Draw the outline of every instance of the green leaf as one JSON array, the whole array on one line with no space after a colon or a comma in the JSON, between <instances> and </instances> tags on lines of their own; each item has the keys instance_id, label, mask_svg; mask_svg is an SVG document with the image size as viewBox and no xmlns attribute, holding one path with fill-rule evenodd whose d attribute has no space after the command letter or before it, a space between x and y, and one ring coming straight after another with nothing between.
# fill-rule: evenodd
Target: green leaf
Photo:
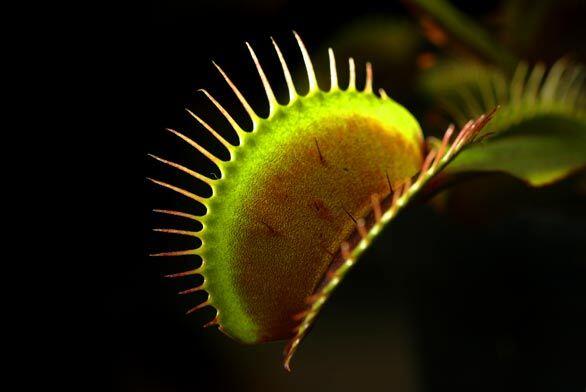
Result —
<instances>
[{"instance_id":1,"label":"green leaf","mask_svg":"<svg viewBox=\"0 0 586 392\"><path fill-rule=\"evenodd\" d=\"M586 120L555 114L532 118L510 127L506 133L501 133L488 140L477 144L462 152L446 169L445 173L480 172L504 172L515 176L534 186L541 186L549 184L564 178L576 171L586 167Z\"/></svg>"}]
</instances>

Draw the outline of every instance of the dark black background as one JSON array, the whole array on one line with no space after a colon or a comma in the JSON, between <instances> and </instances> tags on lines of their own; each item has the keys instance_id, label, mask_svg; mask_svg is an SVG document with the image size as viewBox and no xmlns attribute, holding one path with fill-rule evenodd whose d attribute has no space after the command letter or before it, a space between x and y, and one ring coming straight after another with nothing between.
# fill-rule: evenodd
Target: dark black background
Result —
<instances>
[{"instance_id":1,"label":"dark black background","mask_svg":"<svg viewBox=\"0 0 586 392\"><path fill-rule=\"evenodd\" d=\"M386 15L415 21L402 2L357 2L345 5L313 2L242 2L232 1L198 2L175 0L150 2L145 31L137 31L134 37L141 53L127 71L137 87L125 98L129 108L120 115L129 126L124 137L133 140L124 160L130 162L126 186L138 190L138 199L122 193L112 205L128 215L110 224L117 226L108 240L117 250L106 256L113 272L102 289L109 327L101 333L109 336L97 361L110 365L113 391L190 391L203 390L274 391L314 390L477 391L583 391L586 384L586 248L584 184L575 178L549 189L530 190L513 180L490 176L486 181L500 186L495 192L485 191L482 178L469 185L472 193L488 193L489 203L471 201L449 218L426 205L408 210L383 235L337 291L294 360L291 375L281 369L281 342L251 347L239 345L217 331L200 327L212 314L206 311L186 317L183 313L197 298L177 298L175 292L194 283L164 281L162 274L190 268L194 260L164 260L148 258L147 253L190 245L185 241L151 233L150 227L173 226L173 220L151 214L151 208L193 209L191 205L145 181L146 175L195 188L196 184L146 157L148 151L198 169L214 171L164 130L167 126L190 131L192 136L199 130L183 111L186 106L203 115L215 112L195 89L206 87L241 118L243 113L211 65L212 58L223 66L262 112L263 98L254 70L242 42L251 41L274 84L283 84L268 38L274 35L296 71L301 65L290 31L300 32L311 53L324 52L335 32L361 15ZM479 19L499 8L497 3L471 6L458 2L469 15ZM393 95L402 103L416 105L417 101L406 88ZM198 140L221 153L214 141L201 132ZM205 118L222 130L222 122L212 114ZM419 118L424 109L408 106ZM278 87L277 95L284 99L284 88ZM568 35L567 42L575 42L575 35ZM138 47L129 43L129 52Z\"/></svg>"}]
</instances>

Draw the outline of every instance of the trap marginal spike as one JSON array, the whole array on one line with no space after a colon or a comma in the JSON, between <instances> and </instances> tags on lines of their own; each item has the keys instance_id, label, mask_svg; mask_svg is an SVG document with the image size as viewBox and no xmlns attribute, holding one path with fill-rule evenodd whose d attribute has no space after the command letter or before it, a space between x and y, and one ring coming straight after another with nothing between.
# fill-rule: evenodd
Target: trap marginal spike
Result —
<instances>
[{"instance_id":1,"label":"trap marginal spike","mask_svg":"<svg viewBox=\"0 0 586 392\"><path fill-rule=\"evenodd\" d=\"M338 83L338 79L336 65L335 56L333 51L331 47L330 49L329 47L328 52L330 68L330 92L333 91L337 90L339 88Z\"/></svg>"},{"instance_id":2,"label":"trap marginal spike","mask_svg":"<svg viewBox=\"0 0 586 392\"><path fill-rule=\"evenodd\" d=\"M203 291L205 287L205 283L204 283L200 285L199 286L188 289L181 291L177 294L182 295L193 293L195 293L201 291Z\"/></svg>"},{"instance_id":3,"label":"trap marginal spike","mask_svg":"<svg viewBox=\"0 0 586 392\"><path fill-rule=\"evenodd\" d=\"M460 142L466 133L468 129L472 126L472 121L468 121L460 131L457 135L453 142L450 146L446 154L448 156L446 157L451 157L457 150L457 148L460 144Z\"/></svg>"},{"instance_id":4,"label":"trap marginal spike","mask_svg":"<svg viewBox=\"0 0 586 392\"><path fill-rule=\"evenodd\" d=\"M219 325L220 321L219 317L219 313L217 313L217 315L210 321L203 325L203 328L206 328Z\"/></svg>"},{"instance_id":5,"label":"trap marginal spike","mask_svg":"<svg viewBox=\"0 0 586 392\"><path fill-rule=\"evenodd\" d=\"M151 257L173 257L182 256L197 255L198 253L198 249L188 249L186 250L182 250L172 251L162 252L150 254Z\"/></svg>"},{"instance_id":6,"label":"trap marginal spike","mask_svg":"<svg viewBox=\"0 0 586 392\"><path fill-rule=\"evenodd\" d=\"M381 98L381 99L385 100L390 98L388 96L387 94L383 88L379 88L378 91Z\"/></svg>"},{"instance_id":7,"label":"trap marginal spike","mask_svg":"<svg viewBox=\"0 0 586 392\"><path fill-rule=\"evenodd\" d=\"M397 203L397 202L400 196L402 188L402 184L398 186L395 186L396 191L394 192L393 192L391 204L391 209L398 204Z\"/></svg>"},{"instance_id":8,"label":"trap marginal spike","mask_svg":"<svg viewBox=\"0 0 586 392\"><path fill-rule=\"evenodd\" d=\"M219 65L214 62L212 62L222 76L239 100L253 122L253 124L256 124L260 118L259 117L239 90Z\"/></svg>"},{"instance_id":9,"label":"trap marginal spike","mask_svg":"<svg viewBox=\"0 0 586 392\"><path fill-rule=\"evenodd\" d=\"M382 212L379 194L375 193L371 195L371 203L376 223L380 222L382 217Z\"/></svg>"},{"instance_id":10,"label":"trap marginal spike","mask_svg":"<svg viewBox=\"0 0 586 392\"><path fill-rule=\"evenodd\" d=\"M356 79L355 64L354 59L350 57L349 60L349 76L348 91L352 91L356 90Z\"/></svg>"},{"instance_id":11,"label":"trap marginal spike","mask_svg":"<svg viewBox=\"0 0 586 392\"><path fill-rule=\"evenodd\" d=\"M529 68L527 62L520 62L516 68L512 79L510 84L510 88L509 95L512 102L518 103L522 100L522 96L524 92L525 88L525 84L526 78Z\"/></svg>"},{"instance_id":12,"label":"trap marginal spike","mask_svg":"<svg viewBox=\"0 0 586 392\"><path fill-rule=\"evenodd\" d=\"M198 237L198 232L194 231L181 230L177 229L163 228L154 228L153 231L156 232L171 234L184 235L182 236Z\"/></svg>"},{"instance_id":13,"label":"trap marginal spike","mask_svg":"<svg viewBox=\"0 0 586 392\"><path fill-rule=\"evenodd\" d=\"M432 164L437 152L435 150L431 150L426 157L423 164L420 172L416 181L416 184L418 184L418 186L423 182L428 171L431 168Z\"/></svg>"},{"instance_id":14,"label":"trap marginal spike","mask_svg":"<svg viewBox=\"0 0 586 392\"><path fill-rule=\"evenodd\" d=\"M159 157L153 154L148 154L148 156L158 161L167 165L183 172L209 185L215 180L205 176L199 173L184 166L168 160Z\"/></svg>"},{"instance_id":15,"label":"trap marginal spike","mask_svg":"<svg viewBox=\"0 0 586 392\"><path fill-rule=\"evenodd\" d=\"M179 278L189 276L197 275L202 273L204 268L200 267L198 268L182 272L164 275L167 278Z\"/></svg>"},{"instance_id":16,"label":"trap marginal spike","mask_svg":"<svg viewBox=\"0 0 586 392\"><path fill-rule=\"evenodd\" d=\"M524 97L525 101L526 101L530 104L534 104L538 97L540 87L542 83L543 77L545 75L546 69L545 65L540 62L533 67L532 71L529 75L527 83L526 91Z\"/></svg>"},{"instance_id":17,"label":"trap marginal spike","mask_svg":"<svg viewBox=\"0 0 586 392\"><path fill-rule=\"evenodd\" d=\"M191 116L199 123L223 145L231 153L233 153L235 146L226 141L223 137L219 134L207 123L198 116L188 109L186 109L187 113Z\"/></svg>"},{"instance_id":18,"label":"trap marginal spike","mask_svg":"<svg viewBox=\"0 0 586 392\"><path fill-rule=\"evenodd\" d=\"M174 191L180 194L198 202L205 205L206 201L205 197L200 196L188 191L176 186L167 183L162 181L156 180L151 178L147 178L147 179L156 184L160 186Z\"/></svg>"},{"instance_id":19,"label":"trap marginal spike","mask_svg":"<svg viewBox=\"0 0 586 392\"><path fill-rule=\"evenodd\" d=\"M290 104L296 99L297 95L296 89L292 79L290 71L282 53L279 47L273 38L271 37L272 42L280 63L281 63L282 68L286 82L289 95L289 100L288 104Z\"/></svg>"},{"instance_id":20,"label":"trap marginal spike","mask_svg":"<svg viewBox=\"0 0 586 392\"><path fill-rule=\"evenodd\" d=\"M279 104L254 52L250 50L271 106L271 115L267 118L258 118L251 133L244 133L233 118L207 91L203 91L239 135L241 143L235 147L231 160L217 162L223 175L216 181L213 195L204 201L208 213L199 219L204 227L197 235L206 246L186 251L164 252L168 255L199 255L202 260L202 267L167 276L180 277L198 274L203 276L208 299L191 310L212 306L223 316L212 320L223 333L245 344L290 339L285 351L284 367L289 370L292 356L331 294L377 234L411 199L414 194L452 159L477 133L488 117L478 121L450 143L451 127L443 141L444 156L439 159L442 150L426 155L422 131L416 119L402 106L382 93L380 98L372 93L372 73L370 64L366 65L366 84L362 92L356 89L355 61L350 57L348 89L340 90L333 51L329 50L330 62L330 90L319 90L310 56L299 36L293 33L302 54L309 82L309 93L298 97L289 69L279 48L273 39L273 45L283 69L290 99L287 105ZM170 188L199 202L202 198L181 188ZM238 97L237 88L218 66L224 78ZM411 178L419 178L412 186ZM168 212L172 215L184 216L180 213Z\"/></svg>"},{"instance_id":21,"label":"trap marginal spike","mask_svg":"<svg viewBox=\"0 0 586 392\"><path fill-rule=\"evenodd\" d=\"M568 64L567 58L561 58L552 66L547 76L540 94L541 100L548 103L555 100L555 93L557 89L562 78L562 76Z\"/></svg>"},{"instance_id":22,"label":"trap marginal spike","mask_svg":"<svg viewBox=\"0 0 586 392\"><path fill-rule=\"evenodd\" d=\"M343 242L341 245L341 251L342 257L346 260L350 258L350 246L347 242Z\"/></svg>"},{"instance_id":23,"label":"trap marginal spike","mask_svg":"<svg viewBox=\"0 0 586 392\"><path fill-rule=\"evenodd\" d=\"M369 61L366 64L366 79L364 91L366 93L372 93L373 89L373 76L372 65Z\"/></svg>"},{"instance_id":24,"label":"trap marginal spike","mask_svg":"<svg viewBox=\"0 0 586 392\"><path fill-rule=\"evenodd\" d=\"M269 119L275 111L275 108L278 104L273 91L269 82L255 53L250 44L246 41L246 45L249 51L254 63L263 85L263 87L267 96L268 101L269 105Z\"/></svg>"},{"instance_id":25,"label":"trap marginal spike","mask_svg":"<svg viewBox=\"0 0 586 392\"><path fill-rule=\"evenodd\" d=\"M298 34L294 31L293 33L301 51L306 70L309 83L309 90L308 94L318 90L318 86L316 77L312 61L310 56L303 42Z\"/></svg>"},{"instance_id":26,"label":"trap marginal spike","mask_svg":"<svg viewBox=\"0 0 586 392\"><path fill-rule=\"evenodd\" d=\"M400 199L401 199L406 195L410 188L412 184L412 179L409 177L404 183L402 189L402 190L400 193ZM398 203L402 203L402 201L398 201Z\"/></svg>"},{"instance_id":27,"label":"trap marginal spike","mask_svg":"<svg viewBox=\"0 0 586 392\"><path fill-rule=\"evenodd\" d=\"M194 307L193 307L186 311L187 316L188 315L193 313L206 307L211 306L212 306L211 301L210 303L209 299L201 303Z\"/></svg>"},{"instance_id":28,"label":"trap marginal spike","mask_svg":"<svg viewBox=\"0 0 586 392\"><path fill-rule=\"evenodd\" d=\"M245 136L245 132L224 107L209 93L204 89L199 89L200 92L203 93L225 118L236 132L240 140Z\"/></svg>"},{"instance_id":29,"label":"trap marginal spike","mask_svg":"<svg viewBox=\"0 0 586 392\"><path fill-rule=\"evenodd\" d=\"M196 215L183 212L175 210L161 209L153 209L153 212L169 215L181 217L192 220L198 222L201 217Z\"/></svg>"},{"instance_id":30,"label":"trap marginal spike","mask_svg":"<svg viewBox=\"0 0 586 392\"><path fill-rule=\"evenodd\" d=\"M438 164L438 163L443 157L445 151L450 140L451 136L454 131L455 127L453 124L450 124L442 139L442 141L439 149L436 155L436 160L435 158L434 166Z\"/></svg>"},{"instance_id":31,"label":"trap marginal spike","mask_svg":"<svg viewBox=\"0 0 586 392\"><path fill-rule=\"evenodd\" d=\"M167 130L186 142L193 147L207 158L213 163L221 169L223 161L208 151L190 138L179 132L173 129L167 128Z\"/></svg>"},{"instance_id":32,"label":"trap marginal spike","mask_svg":"<svg viewBox=\"0 0 586 392\"><path fill-rule=\"evenodd\" d=\"M356 224L358 232L363 240L367 238L367 234L368 234L365 226L365 222L363 218L359 218Z\"/></svg>"}]
</instances>

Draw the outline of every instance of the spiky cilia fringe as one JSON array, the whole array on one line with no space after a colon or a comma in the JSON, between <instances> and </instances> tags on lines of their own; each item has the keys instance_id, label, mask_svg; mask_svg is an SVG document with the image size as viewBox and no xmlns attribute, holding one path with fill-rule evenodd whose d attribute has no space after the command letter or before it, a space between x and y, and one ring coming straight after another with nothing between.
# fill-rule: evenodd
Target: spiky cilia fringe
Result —
<instances>
[{"instance_id":1,"label":"spiky cilia fringe","mask_svg":"<svg viewBox=\"0 0 586 392\"><path fill-rule=\"evenodd\" d=\"M582 66L572 63L566 58L561 58L548 69L543 63L538 63L531 67L525 62L519 63L511 79L507 79L500 71L489 68L478 67L478 72L484 72L484 82L477 85L478 95L468 87L459 89L459 93L453 98L440 98L441 104L448 114L462 124L470 118L474 118L498 105L500 109L498 114L491 123L489 131L493 133L504 131L514 125L538 116L552 114L586 119L586 93L584 88L586 80L586 75Z\"/></svg>"}]
</instances>

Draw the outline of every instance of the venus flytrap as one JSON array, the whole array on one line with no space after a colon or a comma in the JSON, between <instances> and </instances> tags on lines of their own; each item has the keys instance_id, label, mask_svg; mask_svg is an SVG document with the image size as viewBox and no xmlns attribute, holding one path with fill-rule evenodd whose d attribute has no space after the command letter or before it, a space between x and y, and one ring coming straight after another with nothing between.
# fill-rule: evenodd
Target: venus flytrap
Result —
<instances>
[{"instance_id":1,"label":"venus flytrap","mask_svg":"<svg viewBox=\"0 0 586 392\"><path fill-rule=\"evenodd\" d=\"M206 215L198 217L186 212L160 209L154 211L201 222L202 230L155 229L160 232L199 238L202 244L191 249L157 253L152 256L174 256L197 255L203 260L200 266L168 276L175 277L203 275L203 283L180 293L208 292L208 298L187 313L210 306L216 310L216 315L207 325L214 325L227 335L246 344L287 339L284 366L289 370L291 358L330 295L378 234L460 151L470 145L493 114L483 115L468 123L455 135L455 127L449 127L440 143L434 147L425 144L419 124L410 113L381 90L374 95L372 69L367 63L365 85L361 90L356 87L356 67L353 59L348 59L349 81L346 89L340 88L334 52L329 49L330 87L327 92L319 89L311 59L299 36L295 34L304 61L310 90L304 97L298 94L282 52L273 40L274 47L284 73L289 99L288 104L279 104L253 48L247 44L268 100L269 112L267 118L260 118L221 66L214 65L239 100L254 125L251 131L245 131L223 106L207 91L201 90L225 118L239 138L239 145L232 145L195 113L188 113L230 152L230 160L222 161L185 135L175 130L168 130L214 163L222 174L220 179L210 178L180 164L152 155L160 162L208 184L213 193L208 199L177 186L153 178L155 184L174 191L206 207Z\"/></svg>"}]
</instances>

